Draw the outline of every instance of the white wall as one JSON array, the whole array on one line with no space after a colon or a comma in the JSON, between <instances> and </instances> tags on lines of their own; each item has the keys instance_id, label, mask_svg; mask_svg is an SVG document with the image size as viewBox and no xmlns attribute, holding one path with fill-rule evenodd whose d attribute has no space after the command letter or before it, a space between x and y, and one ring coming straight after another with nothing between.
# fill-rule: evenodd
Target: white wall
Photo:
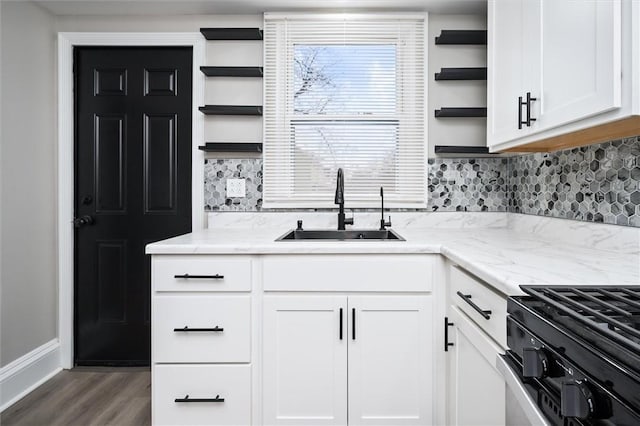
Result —
<instances>
[{"instance_id":1,"label":"white wall","mask_svg":"<svg viewBox=\"0 0 640 426\"><path fill-rule=\"evenodd\" d=\"M463 145L486 146L486 118L445 118L435 119L434 110L443 107L486 107L486 81L435 81L434 74L444 67L481 67L486 66L486 46L462 45L435 45L435 38L443 29L447 30L486 29L486 15L438 15L430 14L429 18L428 53L428 93L429 157L434 157L434 145Z\"/></svg>"},{"instance_id":2,"label":"white wall","mask_svg":"<svg viewBox=\"0 0 640 426\"><path fill-rule=\"evenodd\" d=\"M2 1L1 5L2 107L0 174L2 215L0 219L1 245L1 260L0 283L2 289L0 359L3 366L57 337L56 227L56 162L54 20L49 13L31 3Z\"/></svg>"}]
</instances>

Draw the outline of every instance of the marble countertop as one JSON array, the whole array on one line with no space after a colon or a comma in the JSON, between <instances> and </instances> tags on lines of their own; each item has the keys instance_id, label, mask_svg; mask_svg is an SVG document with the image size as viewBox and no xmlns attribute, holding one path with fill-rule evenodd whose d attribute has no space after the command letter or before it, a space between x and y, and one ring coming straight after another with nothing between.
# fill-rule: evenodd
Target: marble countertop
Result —
<instances>
[{"instance_id":1,"label":"marble countertop","mask_svg":"<svg viewBox=\"0 0 640 426\"><path fill-rule=\"evenodd\" d=\"M287 230L266 228L238 229L209 229L184 235L148 245L146 253L153 254L312 254L337 253L430 253L443 255L493 286L499 291L507 295L522 294L519 285L529 284L550 285L617 285L640 284L640 255L636 252L629 253L597 249L582 245L550 241L530 232L520 232L507 228L449 229L411 229L393 228L407 241L356 241L352 242L306 241L274 241Z\"/></svg>"}]
</instances>

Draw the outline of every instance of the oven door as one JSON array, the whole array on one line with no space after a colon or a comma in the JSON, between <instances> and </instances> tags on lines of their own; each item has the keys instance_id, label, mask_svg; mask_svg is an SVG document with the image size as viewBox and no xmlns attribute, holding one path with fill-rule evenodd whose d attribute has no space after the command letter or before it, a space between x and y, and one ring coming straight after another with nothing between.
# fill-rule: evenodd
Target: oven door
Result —
<instances>
[{"instance_id":1,"label":"oven door","mask_svg":"<svg viewBox=\"0 0 640 426\"><path fill-rule=\"evenodd\" d=\"M519 377L519 373L514 371L505 358L507 355L496 355L496 367L504 379L506 387L506 425L524 425L528 424L534 426L552 426L546 418L524 386Z\"/></svg>"}]
</instances>

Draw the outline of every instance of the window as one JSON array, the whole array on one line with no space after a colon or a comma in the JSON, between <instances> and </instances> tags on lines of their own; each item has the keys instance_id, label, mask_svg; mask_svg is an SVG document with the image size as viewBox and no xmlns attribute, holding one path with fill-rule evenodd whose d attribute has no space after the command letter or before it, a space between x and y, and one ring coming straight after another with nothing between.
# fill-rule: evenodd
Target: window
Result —
<instances>
[{"instance_id":1,"label":"window","mask_svg":"<svg viewBox=\"0 0 640 426\"><path fill-rule=\"evenodd\" d=\"M267 14L265 18L265 34L264 190L263 197L265 207L333 207L337 169L342 167L345 175L345 196L347 207L379 207L379 187L384 186L386 204L391 207L422 208L426 206L425 101L424 16L308 15L279 16Z\"/></svg>"}]
</instances>

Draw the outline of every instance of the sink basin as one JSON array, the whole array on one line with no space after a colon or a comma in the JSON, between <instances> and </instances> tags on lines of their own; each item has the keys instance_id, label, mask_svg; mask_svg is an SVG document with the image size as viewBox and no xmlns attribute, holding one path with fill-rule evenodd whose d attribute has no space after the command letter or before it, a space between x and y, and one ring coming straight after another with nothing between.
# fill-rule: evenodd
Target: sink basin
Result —
<instances>
[{"instance_id":1,"label":"sink basin","mask_svg":"<svg viewBox=\"0 0 640 426\"><path fill-rule=\"evenodd\" d=\"M290 230L275 241L299 241L303 240L312 241L389 241L406 241L401 236L394 231L390 230Z\"/></svg>"}]
</instances>

